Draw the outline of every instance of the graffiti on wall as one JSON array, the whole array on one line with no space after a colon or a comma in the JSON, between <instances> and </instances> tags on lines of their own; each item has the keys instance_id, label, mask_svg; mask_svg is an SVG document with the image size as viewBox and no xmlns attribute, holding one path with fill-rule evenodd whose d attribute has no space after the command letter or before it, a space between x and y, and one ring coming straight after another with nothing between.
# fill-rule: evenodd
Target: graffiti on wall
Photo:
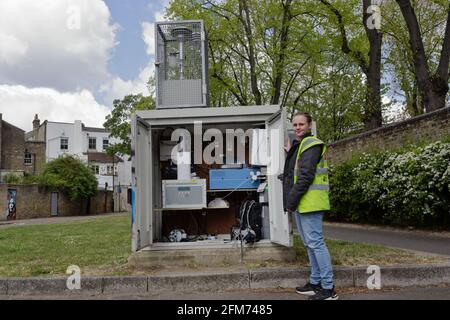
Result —
<instances>
[{"instance_id":1,"label":"graffiti on wall","mask_svg":"<svg viewBox=\"0 0 450 320\"><path fill-rule=\"evenodd\" d=\"M16 200L17 190L15 189L8 189L7 208L7 220L15 220L16 218Z\"/></svg>"}]
</instances>

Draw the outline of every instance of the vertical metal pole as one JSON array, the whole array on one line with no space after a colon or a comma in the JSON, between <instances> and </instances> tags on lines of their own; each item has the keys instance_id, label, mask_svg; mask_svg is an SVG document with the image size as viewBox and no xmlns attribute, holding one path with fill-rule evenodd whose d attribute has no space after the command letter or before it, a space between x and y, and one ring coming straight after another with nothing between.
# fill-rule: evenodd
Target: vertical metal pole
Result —
<instances>
[{"instance_id":1,"label":"vertical metal pole","mask_svg":"<svg viewBox=\"0 0 450 320\"><path fill-rule=\"evenodd\" d=\"M108 212L107 211L107 190L108 184L109 183L105 182L105 204L104 213Z\"/></svg>"},{"instance_id":2,"label":"vertical metal pole","mask_svg":"<svg viewBox=\"0 0 450 320\"><path fill-rule=\"evenodd\" d=\"M115 154L113 154L112 157L112 164L113 162L112 171L113 177L112 182L113 180L113 185L112 190L113 188L112 199L112 212L115 212L115 203L114 199L115 193L115 165L114 160Z\"/></svg>"},{"instance_id":3,"label":"vertical metal pole","mask_svg":"<svg viewBox=\"0 0 450 320\"><path fill-rule=\"evenodd\" d=\"M243 258L244 254L243 253L243 239L241 231L241 229L238 231L240 232L239 237L240 235L240 244L241 254L240 263L242 264L244 259Z\"/></svg>"},{"instance_id":4,"label":"vertical metal pole","mask_svg":"<svg viewBox=\"0 0 450 320\"><path fill-rule=\"evenodd\" d=\"M179 49L180 69L180 80L183 80L184 78L184 50L183 37L181 36L178 37L179 45Z\"/></svg>"}]
</instances>

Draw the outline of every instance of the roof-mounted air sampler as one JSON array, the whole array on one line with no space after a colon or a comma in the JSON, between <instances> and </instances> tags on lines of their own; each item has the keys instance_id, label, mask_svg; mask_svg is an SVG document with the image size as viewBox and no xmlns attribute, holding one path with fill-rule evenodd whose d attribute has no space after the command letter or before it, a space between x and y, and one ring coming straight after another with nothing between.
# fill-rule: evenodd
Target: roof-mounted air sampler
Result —
<instances>
[{"instance_id":1,"label":"roof-mounted air sampler","mask_svg":"<svg viewBox=\"0 0 450 320\"><path fill-rule=\"evenodd\" d=\"M208 85L207 42L203 21L166 21L166 22L155 22L155 40L156 44L155 48L156 54L155 60L156 72L156 103L157 109L198 107L207 107L209 102Z\"/></svg>"}]
</instances>

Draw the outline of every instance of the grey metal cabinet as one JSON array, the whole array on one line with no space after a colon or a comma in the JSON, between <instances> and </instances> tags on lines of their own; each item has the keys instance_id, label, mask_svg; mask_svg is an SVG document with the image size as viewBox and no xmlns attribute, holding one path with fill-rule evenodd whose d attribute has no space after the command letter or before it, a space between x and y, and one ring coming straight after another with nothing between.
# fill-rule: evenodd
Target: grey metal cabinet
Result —
<instances>
[{"instance_id":1,"label":"grey metal cabinet","mask_svg":"<svg viewBox=\"0 0 450 320\"><path fill-rule=\"evenodd\" d=\"M156 244L155 239L160 239L162 224L162 213L160 209L162 205L161 176L159 149L161 132L169 127L173 129L184 128L193 132L194 139L198 139L195 126L201 124L205 128L218 130L224 132L228 129L237 129L262 128L267 129L268 162L266 168L266 179L268 186L268 209L270 225L270 242L292 247L292 238L291 217L283 212L282 183L277 177L283 170L285 154L283 147L285 139L286 113L278 106L246 106L244 107L211 108L166 109L139 111L132 117L132 193L132 250L136 251L145 248L152 249ZM205 138L200 131L201 139Z\"/></svg>"}]
</instances>

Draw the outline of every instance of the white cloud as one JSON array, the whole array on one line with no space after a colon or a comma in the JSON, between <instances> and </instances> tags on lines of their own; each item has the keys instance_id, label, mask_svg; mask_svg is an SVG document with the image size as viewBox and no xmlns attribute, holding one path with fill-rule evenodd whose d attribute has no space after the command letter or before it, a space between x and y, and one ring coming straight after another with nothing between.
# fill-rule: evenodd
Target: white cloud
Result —
<instances>
[{"instance_id":1,"label":"white cloud","mask_svg":"<svg viewBox=\"0 0 450 320\"><path fill-rule=\"evenodd\" d=\"M141 25L143 30L142 37L147 47L146 51L148 55L154 55L155 50L154 35L154 23L144 22Z\"/></svg>"},{"instance_id":2,"label":"white cloud","mask_svg":"<svg viewBox=\"0 0 450 320\"><path fill-rule=\"evenodd\" d=\"M82 90L78 92L72 92L62 93L53 89L45 88L29 88L22 86L0 85L0 111L3 115L4 120L26 131L32 130L32 122L34 114L38 114L41 121L47 120L61 122L72 122L75 120L81 120L86 126L102 127L106 116L111 110L107 107L99 104L89 90Z\"/></svg>"},{"instance_id":3,"label":"white cloud","mask_svg":"<svg viewBox=\"0 0 450 320\"><path fill-rule=\"evenodd\" d=\"M135 79L126 81L119 77L113 77L108 71L107 66L113 48L118 44L115 37L120 26L111 22L111 15L104 1L100 0L0 0L0 113L3 113L3 119L27 131L31 130L33 117L36 112L41 120L68 122L81 119L87 126L102 126L114 99L120 99L131 93L148 95L147 82L154 73L154 40L153 23L142 22L142 38L146 45L146 50L150 60ZM93 92L103 94L102 104L96 101ZM155 20L164 20L163 13L158 11L154 16Z\"/></svg>"},{"instance_id":4,"label":"white cloud","mask_svg":"<svg viewBox=\"0 0 450 320\"><path fill-rule=\"evenodd\" d=\"M147 87L147 83L149 79L154 73L154 65L152 61L150 64L141 71L137 79L125 81L119 77L116 77L100 88L100 92L104 94L103 100L106 105L112 105L114 99L121 99L125 96L131 94L142 94L146 96L150 94Z\"/></svg>"},{"instance_id":5,"label":"white cloud","mask_svg":"<svg viewBox=\"0 0 450 320\"><path fill-rule=\"evenodd\" d=\"M382 104L386 105L391 103L392 101L388 96L384 95L383 97L382 95Z\"/></svg>"},{"instance_id":6,"label":"white cloud","mask_svg":"<svg viewBox=\"0 0 450 320\"><path fill-rule=\"evenodd\" d=\"M156 21L164 21L165 19L165 17L164 12L160 11L159 11L154 14L155 20Z\"/></svg>"},{"instance_id":7,"label":"white cloud","mask_svg":"<svg viewBox=\"0 0 450 320\"><path fill-rule=\"evenodd\" d=\"M104 82L110 77L107 69L107 65L111 50L115 45L115 33L118 26L111 23L109 9L102 0L41 0L37 1L23 0L0 0L0 84L17 84L32 87L48 87L63 91L76 91L80 88L92 89Z\"/></svg>"},{"instance_id":8,"label":"white cloud","mask_svg":"<svg viewBox=\"0 0 450 320\"><path fill-rule=\"evenodd\" d=\"M100 92L104 94L103 100L105 104L112 105L113 99L120 99L129 94L139 94L148 95L150 94L147 87L147 83L150 77L154 76L154 51L155 47L154 36L154 23L146 22L141 22L142 32L142 39L146 45L146 52L149 56L149 62L145 68L141 70L139 76L135 79L126 81L117 76L100 87ZM155 21L163 20L163 12L155 12L154 17Z\"/></svg>"},{"instance_id":9,"label":"white cloud","mask_svg":"<svg viewBox=\"0 0 450 320\"><path fill-rule=\"evenodd\" d=\"M9 35L0 33L0 64L4 64L10 66L17 64L20 60L24 58L28 50L28 45L16 37Z\"/></svg>"},{"instance_id":10,"label":"white cloud","mask_svg":"<svg viewBox=\"0 0 450 320\"><path fill-rule=\"evenodd\" d=\"M155 33L154 28L155 24L153 23L147 22L143 22L141 25L143 30L142 34L142 38L146 44L147 45L147 49L146 51L148 55L153 56L155 53ZM154 20L157 21L163 21L164 19L164 13L160 11L154 13Z\"/></svg>"}]
</instances>

